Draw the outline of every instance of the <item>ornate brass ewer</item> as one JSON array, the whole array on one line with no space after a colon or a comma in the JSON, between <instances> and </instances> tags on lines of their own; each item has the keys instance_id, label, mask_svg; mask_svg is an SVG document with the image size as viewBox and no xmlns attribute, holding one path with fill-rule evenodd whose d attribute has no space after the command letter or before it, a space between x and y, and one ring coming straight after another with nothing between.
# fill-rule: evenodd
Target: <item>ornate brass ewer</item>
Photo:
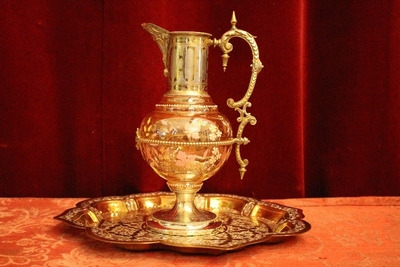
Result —
<instances>
[{"instance_id":1,"label":"ornate brass ewer","mask_svg":"<svg viewBox=\"0 0 400 267\"><path fill-rule=\"evenodd\" d=\"M147 226L151 229L160 233L176 235L199 235L208 234L220 227L221 223L213 212L196 209L194 201L196 193L200 190L204 181L214 175L228 159L233 144L236 144L236 157L240 166L239 170L242 179L248 164L248 159L242 159L240 153L240 146L250 142L246 137L242 137L243 129L247 123L256 124L256 118L247 112L246 108L251 106L249 99L253 91L257 76L263 66L259 58L259 52L254 36L236 27L235 12L231 19L232 28L222 35L221 39L212 39L209 33L186 31L170 32L153 24L147 23L142 25L154 38L162 52L162 57L165 67L164 72L168 82L168 89L154 111L147 115L143 120L136 136L137 147L141 152L143 157L157 174L167 180L168 187L176 194L176 201L173 209L155 211L147 220ZM227 118L222 114L218 112L218 107L213 102L207 91L207 78L208 50L209 46L219 46L223 53L222 58L224 71L226 69L229 55L233 48L229 40L235 36L244 39L250 46L253 56L251 79L246 93L242 99L236 102L232 99L227 99L228 106L238 111L240 115L238 119L239 125L236 137L233 137L232 128Z\"/></svg>"}]
</instances>

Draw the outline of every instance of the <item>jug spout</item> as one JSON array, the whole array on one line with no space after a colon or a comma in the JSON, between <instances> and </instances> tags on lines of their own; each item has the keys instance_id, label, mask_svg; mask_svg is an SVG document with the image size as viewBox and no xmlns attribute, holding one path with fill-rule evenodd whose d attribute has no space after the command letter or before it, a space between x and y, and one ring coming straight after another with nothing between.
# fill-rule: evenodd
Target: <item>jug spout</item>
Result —
<instances>
[{"instance_id":1,"label":"jug spout","mask_svg":"<svg viewBox=\"0 0 400 267\"><path fill-rule=\"evenodd\" d=\"M162 58L164 65L164 74L167 78L168 74L168 64L167 60L168 56L168 51L170 36L170 32L163 28L151 23L143 23L142 26L145 30L151 34L155 42L156 42L160 49L162 53Z\"/></svg>"}]
</instances>

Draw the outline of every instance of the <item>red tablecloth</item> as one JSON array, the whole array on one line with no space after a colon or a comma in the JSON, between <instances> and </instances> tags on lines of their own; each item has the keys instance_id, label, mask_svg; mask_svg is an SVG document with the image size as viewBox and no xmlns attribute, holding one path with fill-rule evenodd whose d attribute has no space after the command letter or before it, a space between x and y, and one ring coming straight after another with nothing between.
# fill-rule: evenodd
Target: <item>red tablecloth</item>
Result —
<instances>
[{"instance_id":1,"label":"red tablecloth","mask_svg":"<svg viewBox=\"0 0 400 267\"><path fill-rule=\"evenodd\" d=\"M354 198L285 199L272 201L286 205L303 209L306 219L313 227L310 231L295 238L290 238L279 244L269 245L255 245L236 252L226 253L218 256L190 255L167 251L153 251L139 252L125 251L108 244L96 241L87 237L82 230L71 227L52 218L83 199L57 198L0 198L0 266L131 266L155 266L159 267L188 266L221 266L225 267L283 266L400 266L400 197L361 197Z\"/></svg>"}]
</instances>

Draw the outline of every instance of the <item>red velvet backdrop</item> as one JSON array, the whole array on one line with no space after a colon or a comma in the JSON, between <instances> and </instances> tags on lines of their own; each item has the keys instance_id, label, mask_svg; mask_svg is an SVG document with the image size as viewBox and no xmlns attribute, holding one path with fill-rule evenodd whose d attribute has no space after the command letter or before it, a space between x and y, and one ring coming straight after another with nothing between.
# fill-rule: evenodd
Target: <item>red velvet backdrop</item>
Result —
<instances>
[{"instance_id":1,"label":"red velvet backdrop","mask_svg":"<svg viewBox=\"0 0 400 267\"><path fill-rule=\"evenodd\" d=\"M211 1L127 1L97 0L75 1L0 1L0 196L79 196L87 197L167 190L164 180L156 176L135 148L135 131L144 115L152 110L166 90L160 51L150 36L139 26L144 22L152 22L169 30L194 30L212 33L217 39L230 28L231 11L236 10L238 27L256 35L264 68L260 74L251 101L253 105L249 110L259 121L255 126L247 126L244 133L252 142L242 149L243 156L251 161L244 180L240 180L234 155L216 176L205 182L202 192L230 193L261 198L373 195L400 195L400 1L338 1L334 0L238 1L227 0ZM209 91L219 109L229 117L236 130L237 113L226 106L226 98L240 99L247 88L250 72L251 54L244 40L232 39L234 47L226 74L222 70L219 49L211 48L209 62Z\"/></svg>"}]
</instances>

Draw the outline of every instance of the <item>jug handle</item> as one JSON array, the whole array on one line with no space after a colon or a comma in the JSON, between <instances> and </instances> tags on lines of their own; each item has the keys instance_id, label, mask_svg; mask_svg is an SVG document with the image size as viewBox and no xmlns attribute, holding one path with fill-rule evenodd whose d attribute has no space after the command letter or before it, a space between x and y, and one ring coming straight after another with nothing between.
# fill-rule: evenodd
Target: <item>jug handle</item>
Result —
<instances>
[{"instance_id":1,"label":"jug handle","mask_svg":"<svg viewBox=\"0 0 400 267\"><path fill-rule=\"evenodd\" d=\"M229 42L231 38L238 37L244 39L249 45L251 49L253 57L251 66L252 70L250 81L246 92L242 99L236 102L231 97L227 101L227 105L239 112L239 116L236 120L240 123L237 131L235 152L236 158L240 166L239 170L241 179L243 179L249 161L246 159L242 159L240 152L240 146L248 144L250 142L248 138L242 136L244 128L248 123L255 125L257 121L256 118L246 111L247 107L251 107L251 103L248 101L254 89L258 73L262 70L263 66L259 58L259 50L254 36L243 30L236 28L237 21L236 19L235 12L233 12L231 22L232 28L222 35L221 39L218 40L214 39L213 42L214 47L219 46L223 52L222 59L222 65L225 72L229 57L228 53L230 53L233 49L233 45Z\"/></svg>"}]
</instances>

